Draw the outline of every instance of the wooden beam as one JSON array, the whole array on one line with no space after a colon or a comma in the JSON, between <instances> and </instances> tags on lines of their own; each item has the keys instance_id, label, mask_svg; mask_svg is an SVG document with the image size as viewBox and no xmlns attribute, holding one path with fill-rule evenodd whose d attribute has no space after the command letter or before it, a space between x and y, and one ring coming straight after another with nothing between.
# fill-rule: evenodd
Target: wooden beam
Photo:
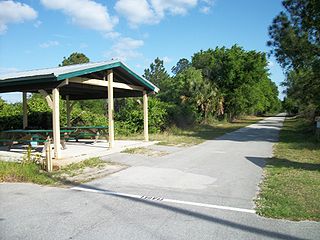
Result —
<instances>
[{"instance_id":1,"label":"wooden beam","mask_svg":"<svg viewBox=\"0 0 320 240\"><path fill-rule=\"evenodd\" d=\"M148 128L148 96L146 91L143 91L143 103L144 119L144 137L145 141L149 141Z\"/></svg>"},{"instance_id":2,"label":"wooden beam","mask_svg":"<svg viewBox=\"0 0 320 240\"><path fill-rule=\"evenodd\" d=\"M114 108L113 89L113 72L112 70L108 70L107 72L108 86L108 117L109 135L109 148L113 148L114 144L114 115Z\"/></svg>"},{"instance_id":3,"label":"wooden beam","mask_svg":"<svg viewBox=\"0 0 320 240\"><path fill-rule=\"evenodd\" d=\"M128 84L115 82L114 84L114 88L124 89L129 90L144 91L144 88L140 86L137 86Z\"/></svg>"},{"instance_id":4,"label":"wooden beam","mask_svg":"<svg viewBox=\"0 0 320 240\"><path fill-rule=\"evenodd\" d=\"M68 78L66 79L60 83L57 87L58 88L62 87L69 84L69 79Z\"/></svg>"},{"instance_id":5,"label":"wooden beam","mask_svg":"<svg viewBox=\"0 0 320 240\"><path fill-rule=\"evenodd\" d=\"M69 96L70 95L66 95L66 104L67 120L67 127L71 127L70 120L71 109L72 107L70 103Z\"/></svg>"},{"instance_id":6,"label":"wooden beam","mask_svg":"<svg viewBox=\"0 0 320 240\"><path fill-rule=\"evenodd\" d=\"M23 129L26 129L28 125L28 114L27 99L27 92L23 92L22 96L23 95L22 99L23 97Z\"/></svg>"},{"instance_id":7,"label":"wooden beam","mask_svg":"<svg viewBox=\"0 0 320 240\"><path fill-rule=\"evenodd\" d=\"M71 83L78 83L91 85L104 87L108 87L109 85L108 81L96 79L92 79L76 77L68 80ZM113 87L116 88L130 90L142 91L145 89L142 87L124 83L114 82L113 83Z\"/></svg>"},{"instance_id":8,"label":"wooden beam","mask_svg":"<svg viewBox=\"0 0 320 240\"><path fill-rule=\"evenodd\" d=\"M50 95L44 90L40 89L39 92L46 100L48 105L50 108L51 109L53 110L53 101Z\"/></svg>"},{"instance_id":9,"label":"wooden beam","mask_svg":"<svg viewBox=\"0 0 320 240\"><path fill-rule=\"evenodd\" d=\"M53 134L54 148L54 152L55 160L60 159L61 157L60 138L60 121L59 102L59 90L60 89L56 88L52 90L53 102L53 115L52 113L53 119Z\"/></svg>"},{"instance_id":10,"label":"wooden beam","mask_svg":"<svg viewBox=\"0 0 320 240\"><path fill-rule=\"evenodd\" d=\"M75 78L70 78L69 81L71 83L75 83L86 84L91 85L104 87L108 87L108 82L103 80L95 79L82 78L78 77L73 77Z\"/></svg>"}]
</instances>

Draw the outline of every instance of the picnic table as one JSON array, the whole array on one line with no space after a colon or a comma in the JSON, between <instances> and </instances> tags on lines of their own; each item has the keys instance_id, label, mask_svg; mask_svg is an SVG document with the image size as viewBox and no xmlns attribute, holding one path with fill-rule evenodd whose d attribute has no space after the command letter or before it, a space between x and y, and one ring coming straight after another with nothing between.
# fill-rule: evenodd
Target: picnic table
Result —
<instances>
[{"instance_id":1,"label":"picnic table","mask_svg":"<svg viewBox=\"0 0 320 240\"><path fill-rule=\"evenodd\" d=\"M96 143L97 141L101 135L106 135L107 133L108 126L74 126L70 127L64 127L60 129L67 130L72 130L72 134L71 132L66 139L67 140L76 140L78 143L79 139L85 139L90 138L90 139L94 138Z\"/></svg>"},{"instance_id":2,"label":"picnic table","mask_svg":"<svg viewBox=\"0 0 320 240\"><path fill-rule=\"evenodd\" d=\"M10 150L14 143L26 143L32 147L37 147L39 144L44 143L48 141L48 138L52 138L53 132L53 130L49 129L40 129L42 130L34 129L14 129L12 130L4 130L0 132L0 143L4 145L7 145L9 149ZM61 139L61 144L63 149L67 148L66 147L65 143L67 136L73 132L73 130L63 129L61 131L60 129Z\"/></svg>"}]
</instances>

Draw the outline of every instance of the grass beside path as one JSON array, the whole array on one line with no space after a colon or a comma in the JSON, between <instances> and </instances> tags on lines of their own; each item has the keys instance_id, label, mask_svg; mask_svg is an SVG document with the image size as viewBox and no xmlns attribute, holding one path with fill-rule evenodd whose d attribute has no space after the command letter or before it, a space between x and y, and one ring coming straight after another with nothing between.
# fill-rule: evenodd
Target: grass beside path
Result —
<instances>
[{"instance_id":1,"label":"grass beside path","mask_svg":"<svg viewBox=\"0 0 320 240\"><path fill-rule=\"evenodd\" d=\"M274 218L283 218L293 220L311 220L320 221L320 142L317 142L313 132L311 124L302 118L289 118L284 121L284 126L280 133L280 138L279 143L274 146L274 157L268 160L267 164L264 170L265 178L261 185L261 191L256 201L257 207L257 212L261 215Z\"/></svg>"},{"instance_id":2,"label":"grass beside path","mask_svg":"<svg viewBox=\"0 0 320 240\"><path fill-rule=\"evenodd\" d=\"M24 163L10 162L0 161L0 182L29 182L37 184L46 185L62 185L66 184L67 177L74 176L82 173L85 168L102 168L110 163L105 162L98 158L91 158L80 162L71 164L58 170L51 173L41 170L40 166L32 162Z\"/></svg>"},{"instance_id":3,"label":"grass beside path","mask_svg":"<svg viewBox=\"0 0 320 240\"><path fill-rule=\"evenodd\" d=\"M30 182L39 184L50 185L56 184L57 181L55 179L51 178L49 174L44 171L40 170L40 168L37 164L33 163L21 164L23 163L10 162L0 161L0 182Z\"/></svg>"},{"instance_id":4,"label":"grass beside path","mask_svg":"<svg viewBox=\"0 0 320 240\"><path fill-rule=\"evenodd\" d=\"M185 129L176 128L172 128L165 132L156 134L149 134L150 141L159 141L159 145L178 146L189 146L199 144L207 140L210 140L220 136L226 133L234 131L238 129L254 123L265 118L261 117L249 116L235 121L231 123L224 121L218 121L211 124L206 124L198 125ZM123 136L117 136L117 138L125 140L129 139L134 140L142 140L144 135L140 134L141 135Z\"/></svg>"}]
</instances>

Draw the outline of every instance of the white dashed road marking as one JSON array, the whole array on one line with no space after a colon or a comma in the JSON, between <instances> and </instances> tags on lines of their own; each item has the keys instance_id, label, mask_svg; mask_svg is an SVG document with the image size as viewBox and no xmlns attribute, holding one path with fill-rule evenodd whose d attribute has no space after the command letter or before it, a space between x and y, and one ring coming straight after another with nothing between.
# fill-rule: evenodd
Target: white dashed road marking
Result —
<instances>
[{"instance_id":1,"label":"white dashed road marking","mask_svg":"<svg viewBox=\"0 0 320 240\"><path fill-rule=\"evenodd\" d=\"M240 208L232 207L202 203L186 201L172 199L168 199L160 197L148 196L132 194L103 190L93 189L82 187L73 187L72 190L88 192L105 194L106 195L110 195L126 197L145 200L148 201L156 201L163 202L180 204L187 205L202 207L209 208L224 210L241 212L248 213L255 213L255 210L249 209Z\"/></svg>"}]
</instances>

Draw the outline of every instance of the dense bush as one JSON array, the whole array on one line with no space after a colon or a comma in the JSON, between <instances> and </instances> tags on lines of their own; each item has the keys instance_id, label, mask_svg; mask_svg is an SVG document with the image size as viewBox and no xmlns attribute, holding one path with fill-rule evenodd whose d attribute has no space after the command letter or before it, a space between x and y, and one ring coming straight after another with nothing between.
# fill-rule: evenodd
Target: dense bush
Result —
<instances>
[{"instance_id":1,"label":"dense bush","mask_svg":"<svg viewBox=\"0 0 320 240\"><path fill-rule=\"evenodd\" d=\"M141 98L129 98L116 101L115 124L116 133L121 134L128 134L142 132L143 130L143 107ZM71 114L71 125L76 126L80 125L93 126L107 126L108 121L104 104L99 100L96 101L78 102L74 104ZM33 94L32 96L28 101L28 128L41 129L48 129L52 128L52 112L45 100L40 94ZM169 124L169 113L172 106L168 103L161 102L160 100L150 96L148 103L149 105L149 133L155 133L164 130ZM9 104L0 99L0 130L9 129L17 129L22 128L22 103ZM60 100L60 122L61 126L66 126L66 109L64 100Z\"/></svg>"},{"instance_id":2,"label":"dense bush","mask_svg":"<svg viewBox=\"0 0 320 240\"><path fill-rule=\"evenodd\" d=\"M22 128L23 117L22 116L22 104L18 103L13 104L9 104L0 98L0 130L9 129Z\"/></svg>"},{"instance_id":3,"label":"dense bush","mask_svg":"<svg viewBox=\"0 0 320 240\"><path fill-rule=\"evenodd\" d=\"M115 114L115 122L116 132L122 134L142 132L143 130L143 108L142 99L138 98L131 98L127 99L123 99L119 102L118 100L118 108ZM148 108L149 132L152 133L160 132L169 126L169 112L172 106L171 104L163 102L153 97L150 97L148 103Z\"/></svg>"}]
</instances>

